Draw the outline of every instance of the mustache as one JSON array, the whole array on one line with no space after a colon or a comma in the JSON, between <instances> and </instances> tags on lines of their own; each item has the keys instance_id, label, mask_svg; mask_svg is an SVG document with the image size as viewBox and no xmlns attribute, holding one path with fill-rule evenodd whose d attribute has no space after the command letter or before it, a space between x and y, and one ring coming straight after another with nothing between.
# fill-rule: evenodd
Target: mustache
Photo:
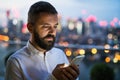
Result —
<instances>
[{"instance_id":1,"label":"mustache","mask_svg":"<svg viewBox=\"0 0 120 80\"><path fill-rule=\"evenodd\" d=\"M52 37L54 40L55 36L54 35L48 34L48 35L44 37L44 39L47 38Z\"/></svg>"}]
</instances>

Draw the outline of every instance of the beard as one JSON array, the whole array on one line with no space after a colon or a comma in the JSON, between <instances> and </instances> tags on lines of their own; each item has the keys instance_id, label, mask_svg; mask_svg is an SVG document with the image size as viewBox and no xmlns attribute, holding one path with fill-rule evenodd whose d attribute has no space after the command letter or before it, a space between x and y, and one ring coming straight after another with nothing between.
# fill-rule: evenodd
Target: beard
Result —
<instances>
[{"instance_id":1,"label":"beard","mask_svg":"<svg viewBox=\"0 0 120 80\"><path fill-rule=\"evenodd\" d=\"M41 48L48 51L49 50L54 46L55 40L55 36L50 34L49 34L42 38L40 38L38 33L35 31L34 32L34 40L37 45ZM51 37L53 38L53 41L45 41L46 38L48 38Z\"/></svg>"}]
</instances>

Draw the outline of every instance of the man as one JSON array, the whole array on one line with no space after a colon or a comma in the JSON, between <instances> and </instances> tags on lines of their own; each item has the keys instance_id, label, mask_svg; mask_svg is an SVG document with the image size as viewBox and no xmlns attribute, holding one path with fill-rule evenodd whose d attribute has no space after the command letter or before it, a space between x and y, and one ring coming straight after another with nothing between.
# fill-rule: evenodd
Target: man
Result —
<instances>
[{"instance_id":1,"label":"man","mask_svg":"<svg viewBox=\"0 0 120 80\"><path fill-rule=\"evenodd\" d=\"M40 1L31 6L29 11L28 14L28 22L27 27L31 35L29 40L26 46L19 50L11 56L10 57L7 62L6 72L6 76L5 79L8 80L74 80L78 77L79 73L79 70L77 66L73 64L70 65L66 67L64 67L64 64L69 64L69 63L64 53L64 52L57 48L55 48L53 47L55 40L56 34L56 30L58 23L58 18L56 9L49 3L48 2Z\"/></svg>"}]
</instances>

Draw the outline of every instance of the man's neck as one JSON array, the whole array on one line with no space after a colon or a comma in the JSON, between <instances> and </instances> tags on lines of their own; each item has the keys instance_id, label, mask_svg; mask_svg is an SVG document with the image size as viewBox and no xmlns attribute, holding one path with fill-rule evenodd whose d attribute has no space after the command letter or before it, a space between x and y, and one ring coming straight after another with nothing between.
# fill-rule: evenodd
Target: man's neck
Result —
<instances>
[{"instance_id":1,"label":"man's neck","mask_svg":"<svg viewBox=\"0 0 120 80\"><path fill-rule=\"evenodd\" d=\"M30 43L38 50L44 53L47 51L41 48L34 42L30 40Z\"/></svg>"}]
</instances>

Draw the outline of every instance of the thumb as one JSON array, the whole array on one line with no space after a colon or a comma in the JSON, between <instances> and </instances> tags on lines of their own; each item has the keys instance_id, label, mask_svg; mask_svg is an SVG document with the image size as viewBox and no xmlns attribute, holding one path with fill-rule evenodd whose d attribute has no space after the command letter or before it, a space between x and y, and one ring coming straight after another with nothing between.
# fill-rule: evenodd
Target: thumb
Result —
<instances>
[{"instance_id":1,"label":"thumb","mask_svg":"<svg viewBox=\"0 0 120 80\"><path fill-rule=\"evenodd\" d=\"M62 67L66 64L64 63L60 64L59 63L56 67L64 68Z\"/></svg>"}]
</instances>

